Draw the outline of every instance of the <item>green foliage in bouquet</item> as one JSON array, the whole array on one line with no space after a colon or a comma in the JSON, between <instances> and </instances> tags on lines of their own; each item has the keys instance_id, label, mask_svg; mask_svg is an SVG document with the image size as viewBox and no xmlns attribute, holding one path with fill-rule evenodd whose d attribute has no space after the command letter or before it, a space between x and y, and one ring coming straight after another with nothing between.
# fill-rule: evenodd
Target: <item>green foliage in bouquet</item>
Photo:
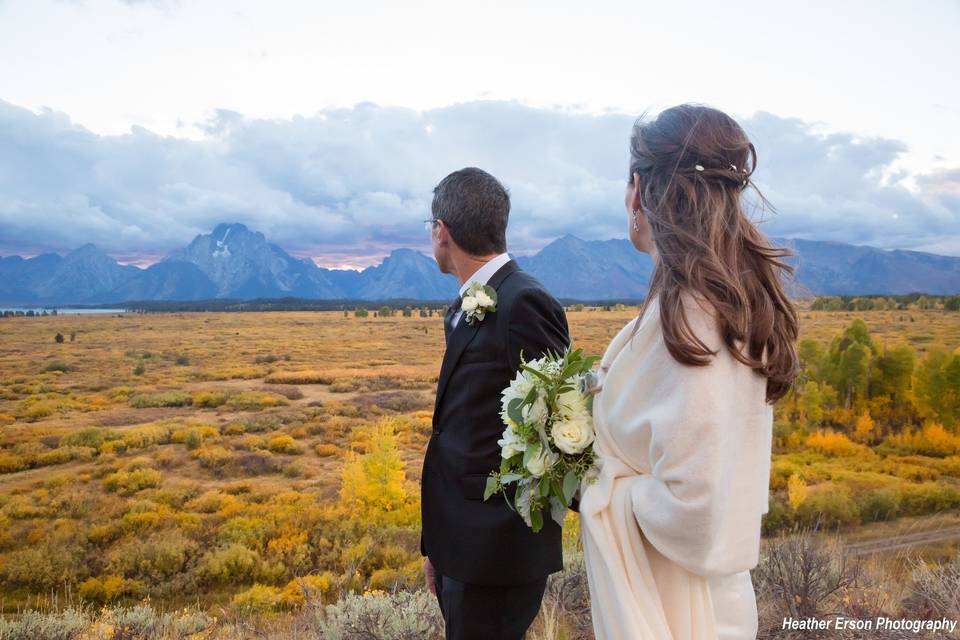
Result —
<instances>
[{"instance_id":1,"label":"green foliage in bouquet","mask_svg":"<svg viewBox=\"0 0 960 640\"><path fill-rule=\"evenodd\" d=\"M503 390L501 415L506 428L500 441L502 458L499 471L492 472L487 480L484 499L502 492L509 506L516 511L535 532L541 531L544 523L544 511L549 508L551 517L562 526L567 509L583 479L591 480L594 466L592 403L596 377L592 369L599 356L584 356L581 349L573 350L567 349L562 355L549 352L542 358L527 362L521 357L520 371L507 389ZM506 489L509 484L517 484L512 501Z\"/></svg>"}]
</instances>

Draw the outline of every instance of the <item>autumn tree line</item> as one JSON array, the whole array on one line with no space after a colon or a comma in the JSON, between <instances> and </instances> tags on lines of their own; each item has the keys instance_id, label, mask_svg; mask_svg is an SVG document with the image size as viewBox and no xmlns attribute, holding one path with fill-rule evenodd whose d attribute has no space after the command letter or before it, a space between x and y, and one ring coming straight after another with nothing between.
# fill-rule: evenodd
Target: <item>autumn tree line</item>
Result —
<instances>
[{"instance_id":1,"label":"autumn tree line","mask_svg":"<svg viewBox=\"0 0 960 640\"><path fill-rule=\"evenodd\" d=\"M949 311L960 311L960 295L940 296L933 296L917 293L912 294L893 296L817 296L811 304L811 310L818 311L859 311L882 310L932 310L937 309Z\"/></svg>"},{"instance_id":2,"label":"autumn tree line","mask_svg":"<svg viewBox=\"0 0 960 640\"><path fill-rule=\"evenodd\" d=\"M786 421L789 433L801 433L819 429L830 429L843 433L864 444L876 445L885 437L936 423L952 434L956 434L960 412L960 352L934 347L921 358L911 345L886 346L873 339L864 320L856 319L827 345L812 339L804 339L798 344L802 370L792 393L782 402L781 415Z\"/></svg>"},{"instance_id":3,"label":"autumn tree line","mask_svg":"<svg viewBox=\"0 0 960 640\"><path fill-rule=\"evenodd\" d=\"M808 338L798 344L802 370L793 390L775 408L774 459L772 464L770 510L763 523L768 534L819 524L842 527L905 516L920 516L960 507L960 355L960 351L936 346L921 354L908 344L887 345L874 338L863 319L855 319L827 344Z\"/></svg>"}]
</instances>

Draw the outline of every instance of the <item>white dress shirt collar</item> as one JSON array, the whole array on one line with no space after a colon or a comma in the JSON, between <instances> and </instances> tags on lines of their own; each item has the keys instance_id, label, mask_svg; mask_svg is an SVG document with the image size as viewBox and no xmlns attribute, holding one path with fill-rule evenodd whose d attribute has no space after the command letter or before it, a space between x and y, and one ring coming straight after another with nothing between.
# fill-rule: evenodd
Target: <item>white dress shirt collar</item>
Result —
<instances>
[{"instance_id":1,"label":"white dress shirt collar","mask_svg":"<svg viewBox=\"0 0 960 640\"><path fill-rule=\"evenodd\" d=\"M464 284L460 288L459 293L462 298L472 282L476 281L482 284L486 284L493 275L497 271L512 258L505 252L498 255L486 263L465 280Z\"/></svg>"}]
</instances>

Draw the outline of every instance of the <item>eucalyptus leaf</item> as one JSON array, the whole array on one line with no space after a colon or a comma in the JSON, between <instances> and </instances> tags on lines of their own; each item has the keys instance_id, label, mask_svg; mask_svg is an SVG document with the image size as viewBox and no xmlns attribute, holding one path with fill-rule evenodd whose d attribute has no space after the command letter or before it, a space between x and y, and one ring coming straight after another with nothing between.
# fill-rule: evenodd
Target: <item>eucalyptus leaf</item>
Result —
<instances>
[{"instance_id":1,"label":"eucalyptus leaf","mask_svg":"<svg viewBox=\"0 0 960 640\"><path fill-rule=\"evenodd\" d=\"M551 495L555 496L559 499L563 499L564 493L562 486L562 482L557 480L556 478L551 478Z\"/></svg>"},{"instance_id":2,"label":"eucalyptus leaf","mask_svg":"<svg viewBox=\"0 0 960 640\"><path fill-rule=\"evenodd\" d=\"M507 412L508 416L515 424L520 425L524 423L524 420L521 409L524 400L520 398L515 398L508 403Z\"/></svg>"},{"instance_id":3,"label":"eucalyptus leaf","mask_svg":"<svg viewBox=\"0 0 960 640\"><path fill-rule=\"evenodd\" d=\"M531 513L532 489L529 483L520 483L517 489L515 501L516 505L516 510L524 520L527 525L532 527Z\"/></svg>"},{"instance_id":4,"label":"eucalyptus leaf","mask_svg":"<svg viewBox=\"0 0 960 640\"><path fill-rule=\"evenodd\" d=\"M558 525L562 527L567 513L567 506L562 504L559 499L552 496L550 500L551 512L551 516Z\"/></svg>"},{"instance_id":5,"label":"eucalyptus leaf","mask_svg":"<svg viewBox=\"0 0 960 640\"><path fill-rule=\"evenodd\" d=\"M563 497L567 505L570 504L579 484L579 480L576 474L573 470L569 470L563 478Z\"/></svg>"},{"instance_id":6,"label":"eucalyptus leaf","mask_svg":"<svg viewBox=\"0 0 960 640\"><path fill-rule=\"evenodd\" d=\"M530 515L530 521L531 527L534 532L538 532L542 529L543 523L543 517L542 512L539 508L535 510L531 510Z\"/></svg>"},{"instance_id":7,"label":"eucalyptus leaf","mask_svg":"<svg viewBox=\"0 0 960 640\"><path fill-rule=\"evenodd\" d=\"M489 476L486 480L486 484L484 494L484 501L486 501L499 490L499 482L495 476Z\"/></svg>"}]
</instances>

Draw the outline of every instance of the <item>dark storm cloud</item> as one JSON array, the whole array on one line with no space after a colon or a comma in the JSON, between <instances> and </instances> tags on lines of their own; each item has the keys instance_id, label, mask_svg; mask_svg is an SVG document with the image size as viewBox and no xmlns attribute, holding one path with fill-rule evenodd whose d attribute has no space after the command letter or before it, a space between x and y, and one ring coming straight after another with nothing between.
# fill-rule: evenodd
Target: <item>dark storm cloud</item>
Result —
<instances>
[{"instance_id":1,"label":"dark storm cloud","mask_svg":"<svg viewBox=\"0 0 960 640\"><path fill-rule=\"evenodd\" d=\"M203 125L206 136L199 141L159 136L136 126L126 135L99 136L71 122L67 115L52 111L36 113L0 101L0 254L68 249L90 240L117 254L157 254L181 245L222 221L241 221L289 250L304 254L326 251L362 256L368 247L379 254L385 246L426 246L426 236L419 221L429 216L431 189L449 171L471 165L483 167L501 178L511 190L513 204L509 239L513 250L535 249L567 231L588 239L624 236L626 219L622 203L627 161L627 139L634 116L618 114L597 116L497 102L473 102L423 112L365 104L287 119L253 119L222 109ZM819 135L806 122L762 113L741 120L759 148L760 162L755 178L780 212L763 226L766 233L908 248L936 245L960 254L957 171L912 177L919 190L909 192L889 167L906 148L898 141L841 134Z\"/></svg>"}]
</instances>

